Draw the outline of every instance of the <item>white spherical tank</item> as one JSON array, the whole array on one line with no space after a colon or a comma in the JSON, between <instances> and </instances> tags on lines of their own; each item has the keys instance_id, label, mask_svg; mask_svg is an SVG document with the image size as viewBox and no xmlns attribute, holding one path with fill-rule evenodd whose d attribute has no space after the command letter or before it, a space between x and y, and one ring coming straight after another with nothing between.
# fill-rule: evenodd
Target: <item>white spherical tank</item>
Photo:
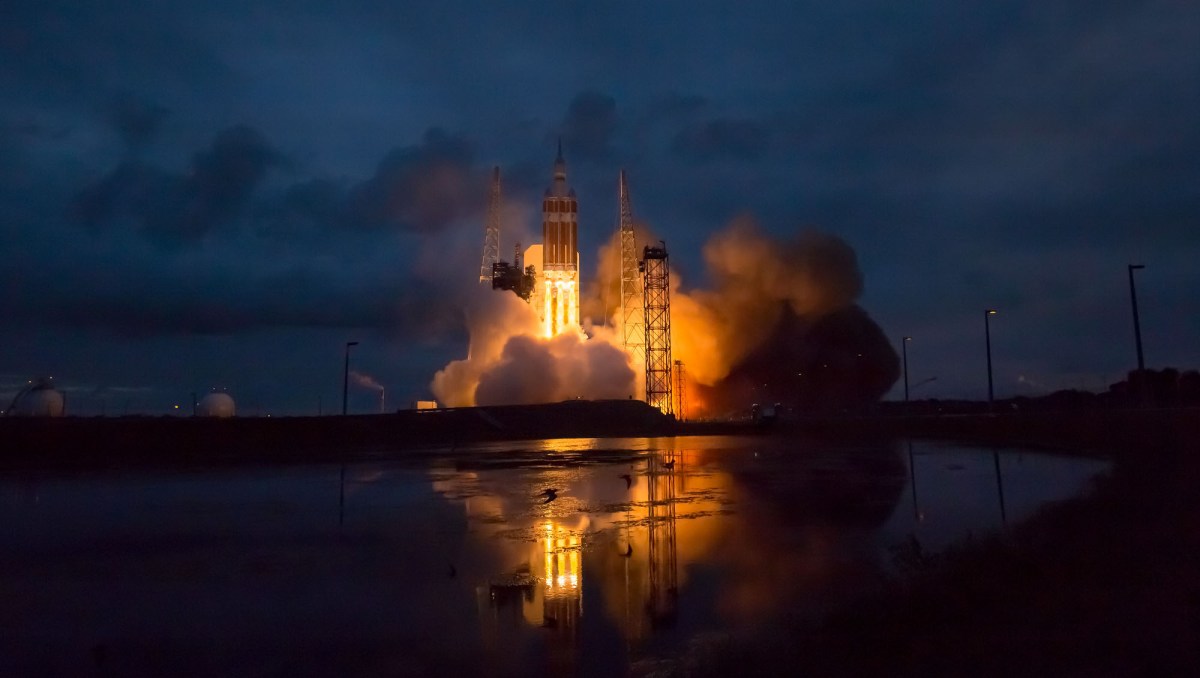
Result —
<instances>
[{"instance_id":1,"label":"white spherical tank","mask_svg":"<svg viewBox=\"0 0 1200 678\"><path fill-rule=\"evenodd\" d=\"M228 418L235 416L235 403L233 398L225 393L210 393L202 398L197 406L197 416L204 417Z\"/></svg>"},{"instance_id":2,"label":"white spherical tank","mask_svg":"<svg viewBox=\"0 0 1200 678\"><path fill-rule=\"evenodd\" d=\"M12 416L43 417L60 417L64 415L65 409L65 399L63 394L47 382L42 382L20 393L13 402L8 414Z\"/></svg>"}]
</instances>

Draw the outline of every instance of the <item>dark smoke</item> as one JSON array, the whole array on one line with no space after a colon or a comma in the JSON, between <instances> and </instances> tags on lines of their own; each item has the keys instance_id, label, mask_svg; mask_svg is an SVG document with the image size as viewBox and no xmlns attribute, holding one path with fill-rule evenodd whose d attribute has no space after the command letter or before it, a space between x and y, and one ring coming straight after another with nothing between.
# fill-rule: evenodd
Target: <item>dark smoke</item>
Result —
<instances>
[{"instance_id":1,"label":"dark smoke","mask_svg":"<svg viewBox=\"0 0 1200 678\"><path fill-rule=\"evenodd\" d=\"M877 401L887 392L900 376L900 360L883 331L860 306L851 305L814 319L806 319L787 308L769 339L733 369L729 376L708 392L710 400L724 410L743 409L753 402L764 405L780 403L803 412L825 412L862 409Z\"/></svg>"}]
</instances>

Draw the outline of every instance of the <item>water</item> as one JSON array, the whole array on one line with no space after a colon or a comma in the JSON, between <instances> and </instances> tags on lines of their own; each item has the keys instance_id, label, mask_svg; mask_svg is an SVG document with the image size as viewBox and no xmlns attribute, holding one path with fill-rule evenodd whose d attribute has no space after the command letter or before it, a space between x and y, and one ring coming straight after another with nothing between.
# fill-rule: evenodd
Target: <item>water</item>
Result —
<instances>
[{"instance_id":1,"label":"water","mask_svg":"<svg viewBox=\"0 0 1200 678\"><path fill-rule=\"evenodd\" d=\"M619 674L672 654L701 638L762 632L782 616L817 616L868 590L893 571L894 549L915 539L928 551L1023 520L1046 502L1077 495L1106 463L1019 450L993 450L904 442L871 449L806 447L794 442L708 437L704 438L546 441L483 445L378 462L0 479L0 674L320 675ZM557 499L545 503L545 489L557 489Z\"/></svg>"}]
</instances>

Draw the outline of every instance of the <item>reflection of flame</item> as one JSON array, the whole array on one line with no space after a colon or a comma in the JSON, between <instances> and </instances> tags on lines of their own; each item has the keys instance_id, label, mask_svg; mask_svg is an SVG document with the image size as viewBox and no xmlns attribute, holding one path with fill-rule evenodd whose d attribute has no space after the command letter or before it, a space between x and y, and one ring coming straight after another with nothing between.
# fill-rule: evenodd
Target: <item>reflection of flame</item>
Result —
<instances>
[{"instance_id":1,"label":"reflection of flame","mask_svg":"<svg viewBox=\"0 0 1200 678\"><path fill-rule=\"evenodd\" d=\"M541 534L530 560L541 563L541 571L536 576L543 581L543 587L524 605L524 617L530 624L540 626L553 626L564 631L575 628L582 613L581 585L582 581L581 539L579 535L548 519L541 527ZM541 558L537 558L539 550Z\"/></svg>"}]
</instances>

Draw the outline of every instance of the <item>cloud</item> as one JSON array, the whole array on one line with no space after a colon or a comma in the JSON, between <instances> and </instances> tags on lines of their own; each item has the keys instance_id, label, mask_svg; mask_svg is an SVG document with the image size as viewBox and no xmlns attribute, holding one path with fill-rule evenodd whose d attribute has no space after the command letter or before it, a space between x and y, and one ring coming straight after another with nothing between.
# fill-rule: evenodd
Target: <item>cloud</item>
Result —
<instances>
[{"instance_id":1,"label":"cloud","mask_svg":"<svg viewBox=\"0 0 1200 678\"><path fill-rule=\"evenodd\" d=\"M562 124L563 142L571 158L586 161L605 161L614 155L612 143L618 127L618 119L616 101L611 96L595 91L586 91L576 95L571 102Z\"/></svg>"},{"instance_id":2,"label":"cloud","mask_svg":"<svg viewBox=\"0 0 1200 678\"><path fill-rule=\"evenodd\" d=\"M238 215L269 170L282 164L282 156L271 146L260 132L248 126L239 125L227 128L218 134L209 148L196 154L187 173L177 174L131 160L120 163L100 180L86 187L76 195L72 208L78 219L92 228L102 228L123 220L130 220L140 232L157 243L167 246L178 246L200 240L215 230L230 223Z\"/></svg>"},{"instance_id":3,"label":"cloud","mask_svg":"<svg viewBox=\"0 0 1200 678\"><path fill-rule=\"evenodd\" d=\"M136 97L126 92L116 95L110 113L111 123L126 145L131 150L139 150L153 141L163 121L169 113L168 109L157 104Z\"/></svg>"},{"instance_id":4,"label":"cloud","mask_svg":"<svg viewBox=\"0 0 1200 678\"><path fill-rule=\"evenodd\" d=\"M718 118L699 125L690 126L680 131L672 140L671 149L676 156L687 161L697 163L725 160L753 161L762 158L768 149L770 134L767 127L753 120L730 118Z\"/></svg>"},{"instance_id":5,"label":"cloud","mask_svg":"<svg viewBox=\"0 0 1200 678\"><path fill-rule=\"evenodd\" d=\"M377 167L374 176L351 189L347 200L346 215L348 226L364 229L395 229L425 232L438 230L463 217L477 212L485 195L473 169L473 145L464 137L450 134L439 128L432 128L426 131L420 144L395 149L388 153Z\"/></svg>"}]
</instances>

